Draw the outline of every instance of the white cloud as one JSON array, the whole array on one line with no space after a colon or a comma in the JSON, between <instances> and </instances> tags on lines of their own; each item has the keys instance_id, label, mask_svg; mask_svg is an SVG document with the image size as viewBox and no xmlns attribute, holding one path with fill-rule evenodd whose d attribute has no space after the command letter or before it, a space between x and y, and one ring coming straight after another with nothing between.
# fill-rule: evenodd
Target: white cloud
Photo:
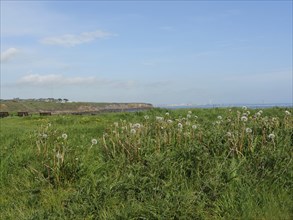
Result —
<instances>
[{"instance_id":1,"label":"white cloud","mask_svg":"<svg viewBox=\"0 0 293 220\"><path fill-rule=\"evenodd\" d=\"M84 32L78 35L67 34L62 36L52 37L48 37L40 40L41 43L51 45L56 45L68 47L72 47L77 45L90 42L95 40L96 39L103 39L110 36L112 36L115 34L111 34L111 33L98 30L97 31L91 32Z\"/></svg>"},{"instance_id":2,"label":"white cloud","mask_svg":"<svg viewBox=\"0 0 293 220\"><path fill-rule=\"evenodd\" d=\"M61 75L53 74L46 75L34 74L30 74L21 78L18 82L19 85L41 86L60 85L58 86L71 85L87 85L97 83L97 79L94 77L66 77Z\"/></svg>"},{"instance_id":3,"label":"white cloud","mask_svg":"<svg viewBox=\"0 0 293 220\"><path fill-rule=\"evenodd\" d=\"M1 62L5 62L10 60L14 57L19 53L19 50L15 48L10 48L8 49L3 52L1 52Z\"/></svg>"}]
</instances>

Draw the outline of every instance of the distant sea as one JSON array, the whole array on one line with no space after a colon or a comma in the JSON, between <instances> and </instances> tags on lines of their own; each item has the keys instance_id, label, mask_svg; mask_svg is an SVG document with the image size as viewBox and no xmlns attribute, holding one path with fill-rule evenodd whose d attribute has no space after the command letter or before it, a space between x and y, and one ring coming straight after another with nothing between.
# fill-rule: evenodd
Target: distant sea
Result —
<instances>
[{"instance_id":1,"label":"distant sea","mask_svg":"<svg viewBox=\"0 0 293 220\"><path fill-rule=\"evenodd\" d=\"M241 107L246 106L247 108L256 109L268 108L277 107L284 107L291 108L293 107L293 103L279 103L261 104L247 104L243 103L245 104L215 104L197 105L188 104L184 105L185 104L179 105L160 105L154 106L160 108L172 109L176 109L195 108L219 108L236 107Z\"/></svg>"}]
</instances>

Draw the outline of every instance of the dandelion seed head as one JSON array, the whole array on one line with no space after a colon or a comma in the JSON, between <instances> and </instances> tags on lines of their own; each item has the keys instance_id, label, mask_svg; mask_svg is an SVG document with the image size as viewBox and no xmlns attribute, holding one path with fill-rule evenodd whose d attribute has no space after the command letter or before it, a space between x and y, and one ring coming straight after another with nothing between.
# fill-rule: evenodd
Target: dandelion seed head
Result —
<instances>
[{"instance_id":1,"label":"dandelion seed head","mask_svg":"<svg viewBox=\"0 0 293 220\"><path fill-rule=\"evenodd\" d=\"M56 155L56 156L58 159L62 159L62 154L58 151Z\"/></svg>"},{"instance_id":2,"label":"dandelion seed head","mask_svg":"<svg viewBox=\"0 0 293 220\"><path fill-rule=\"evenodd\" d=\"M274 139L275 137L276 136L272 133L268 135L269 140L270 139Z\"/></svg>"},{"instance_id":3,"label":"dandelion seed head","mask_svg":"<svg viewBox=\"0 0 293 220\"><path fill-rule=\"evenodd\" d=\"M285 114L288 116L292 115L291 114L291 112L287 110L286 109Z\"/></svg>"},{"instance_id":4,"label":"dandelion seed head","mask_svg":"<svg viewBox=\"0 0 293 220\"><path fill-rule=\"evenodd\" d=\"M96 145L97 143L97 139L92 139L91 141L92 145Z\"/></svg>"},{"instance_id":5,"label":"dandelion seed head","mask_svg":"<svg viewBox=\"0 0 293 220\"><path fill-rule=\"evenodd\" d=\"M178 123L178 128L181 129L183 128L183 125L180 123Z\"/></svg>"},{"instance_id":6,"label":"dandelion seed head","mask_svg":"<svg viewBox=\"0 0 293 220\"><path fill-rule=\"evenodd\" d=\"M131 127L138 129L142 126L138 123L136 123Z\"/></svg>"},{"instance_id":7,"label":"dandelion seed head","mask_svg":"<svg viewBox=\"0 0 293 220\"><path fill-rule=\"evenodd\" d=\"M247 110L247 106L243 106L242 108L243 110Z\"/></svg>"},{"instance_id":8,"label":"dandelion seed head","mask_svg":"<svg viewBox=\"0 0 293 220\"><path fill-rule=\"evenodd\" d=\"M246 128L246 133L252 133L252 129L250 128Z\"/></svg>"},{"instance_id":9,"label":"dandelion seed head","mask_svg":"<svg viewBox=\"0 0 293 220\"><path fill-rule=\"evenodd\" d=\"M197 129L197 125L192 125L192 129L195 129L193 130Z\"/></svg>"},{"instance_id":10,"label":"dandelion seed head","mask_svg":"<svg viewBox=\"0 0 293 220\"><path fill-rule=\"evenodd\" d=\"M136 130L132 128L130 131L131 134L136 134Z\"/></svg>"},{"instance_id":11,"label":"dandelion seed head","mask_svg":"<svg viewBox=\"0 0 293 220\"><path fill-rule=\"evenodd\" d=\"M257 117L260 117L261 115L260 111L259 113L258 111L256 114Z\"/></svg>"},{"instance_id":12,"label":"dandelion seed head","mask_svg":"<svg viewBox=\"0 0 293 220\"><path fill-rule=\"evenodd\" d=\"M169 119L168 121L167 119L167 123L171 124L172 122L173 124L173 121Z\"/></svg>"},{"instance_id":13,"label":"dandelion seed head","mask_svg":"<svg viewBox=\"0 0 293 220\"><path fill-rule=\"evenodd\" d=\"M165 115L168 116L169 116L169 112L166 112Z\"/></svg>"},{"instance_id":14,"label":"dandelion seed head","mask_svg":"<svg viewBox=\"0 0 293 220\"><path fill-rule=\"evenodd\" d=\"M66 135L68 134L64 133L63 132L62 137L65 141L66 140L68 136Z\"/></svg>"},{"instance_id":15,"label":"dandelion seed head","mask_svg":"<svg viewBox=\"0 0 293 220\"><path fill-rule=\"evenodd\" d=\"M218 115L220 116L217 116L217 119L222 120L222 116Z\"/></svg>"},{"instance_id":16,"label":"dandelion seed head","mask_svg":"<svg viewBox=\"0 0 293 220\"><path fill-rule=\"evenodd\" d=\"M191 114L187 114L187 118L191 118Z\"/></svg>"},{"instance_id":17,"label":"dandelion seed head","mask_svg":"<svg viewBox=\"0 0 293 220\"><path fill-rule=\"evenodd\" d=\"M197 119L199 117L195 115L194 118Z\"/></svg>"},{"instance_id":18,"label":"dandelion seed head","mask_svg":"<svg viewBox=\"0 0 293 220\"><path fill-rule=\"evenodd\" d=\"M148 120L149 118L148 114L147 116L146 114L144 117L145 120Z\"/></svg>"},{"instance_id":19,"label":"dandelion seed head","mask_svg":"<svg viewBox=\"0 0 293 220\"><path fill-rule=\"evenodd\" d=\"M43 134L42 136L43 138L47 138L49 136L47 134Z\"/></svg>"},{"instance_id":20,"label":"dandelion seed head","mask_svg":"<svg viewBox=\"0 0 293 220\"><path fill-rule=\"evenodd\" d=\"M156 115L156 120L159 121L163 121L165 119L163 117L157 116Z\"/></svg>"},{"instance_id":21,"label":"dandelion seed head","mask_svg":"<svg viewBox=\"0 0 293 220\"><path fill-rule=\"evenodd\" d=\"M245 116L242 116L241 119L241 121L245 122L249 119Z\"/></svg>"},{"instance_id":22,"label":"dandelion seed head","mask_svg":"<svg viewBox=\"0 0 293 220\"><path fill-rule=\"evenodd\" d=\"M114 126L117 127L119 126L119 123L118 122L114 122Z\"/></svg>"},{"instance_id":23,"label":"dandelion seed head","mask_svg":"<svg viewBox=\"0 0 293 220\"><path fill-rule=\"evenodd\" d=\"M188 111L188 115L189 113L191 116L192 112L193 111Z\"/></svg>"}]
</instances>

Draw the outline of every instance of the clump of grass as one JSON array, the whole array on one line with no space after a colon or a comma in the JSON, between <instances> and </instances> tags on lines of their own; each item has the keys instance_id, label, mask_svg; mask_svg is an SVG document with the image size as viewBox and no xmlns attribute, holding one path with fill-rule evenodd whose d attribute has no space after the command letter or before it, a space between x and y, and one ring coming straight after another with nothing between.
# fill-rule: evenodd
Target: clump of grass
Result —
<instances>
[{"instance_id":1,"label":"clump of grass","mask_svg":"<svg viewBox=\"0 0 293 220\"><path fill-rule=\"evenodd\" d=\"M79 162L76 153L74 149L68 145L68 135L54 128L51 123L40 126L35 135L36 139L35 145L36 149L37 165L34 167L30 165L30 169L36 176L40 181L45 181L49 183L55 187L58 187L62 185L75 180L78 176L79 166Z\"/></svg>"}]
</instances>

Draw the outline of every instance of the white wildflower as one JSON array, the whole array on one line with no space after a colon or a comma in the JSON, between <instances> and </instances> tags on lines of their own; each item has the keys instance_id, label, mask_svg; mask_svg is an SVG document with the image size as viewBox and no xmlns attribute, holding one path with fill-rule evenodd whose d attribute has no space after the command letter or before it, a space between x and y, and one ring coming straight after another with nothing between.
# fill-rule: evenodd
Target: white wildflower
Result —
<instances>
[{"instance_id":1,"label":"white wildflower","mask_svg":"<svg viewBox=\"0 0 293 220\"><path fill-rule=\"evenodd\" d=\"M167 119L167 123L171 124L172 122L173 124L173 121L169 119L168 121Z\"/></svg>"},{"instance_id":2,"label":"white wildflower","mask_svg":"<svg viewBox=\"0 0 293 220\"><path fill-rule=\"evenodd\" d=\"M165 119L163 117L157 116L156 115L156 120L159 121L163 121Z\"/></svg>"},{"instance_id":3,"label":"white wildflower","mask_svg":"<svg viewBox=\"0 0 293 220\"><path fill-rule=\"evenodd\" d=\"M220 115L216 117L220 120L222 120L222 116L221 117Z\"/></svg>"},{"instance_id":4,"label":"white wildflower","mask_svg":"<svg viewBox=\"0 0 293 220\"><path fill-rule=\"evenodd\" d=\"M242 116L241 119L241 121L245 122L249 119L245 116Z\"/></svg>"},{"instance_id":5,"label":"white wildflower","mask_svg":"<svg viewBox=\"0 0 293 220\"><path fill-rule=\"evenodd\" d=\"M247 106L243 106L242 108L243 110L247 110Z\"/></svg>"},{"instance_id":6,"label":"white wildflower","mask_svg":"<svg viewBox=\"0 0 293 220\"><path fill-rule=\"evenodd\" d=\"M63 132L62 137L65 141L66 140L68 136L66 135L68 134L64 133Z\"/></svg>"},{"instance_id":7,"label":"white wildflower","mask_svg":"<svg viewBox=\"0 0 293 220\"><path fill-rule=\"evenodd\" d=\"M259 113L258 111L256 114L257 117L260 117L261 115L260 111Z\"/></svg>"},{"instance_id":8,"label":"white wildflower","mask_svg":"<svg viewBox=\"0 0 293 220\"><path fill-rule=\"evenodd\" d=\"M191 114L187 114L187 118L191 118Z\"/></svg>"},{"instance_id":9,"label":"white wildflower","mask_svg":"<svg viewBox=\"0 0 293 220\"><path fill-rule=\"evenodd\" d=\"M181 129L183 128L183 125L180 123L178 123L178 128Z\"/></svg>"},{"instance_id":10,"label":"white wildflower","mask_svg":"<svg viewBox=\"0 0 293 220\"><path fill-rule=\"evenodd\" d=\"M192 129L195 129L193 130L197 129L197 125L192 125Z\"/></svg>"},{"instance_id":11,"label":"white wildflower","mask_svg":"<svg viewBox=\"0 0 293 220\"><path fill-rule=\"evenodd\" d=\"M47 138L49 136L47 134L43 134L42 136L43 138Z\"/></svg>"},{"instance_id":12,"label":"white wildflower","mask_svg":"<svg viewBox=\"0 0 293 220\"><path fill-rule=\"evenodd\" d=\"M268 135L268 138L273 140L275 137L276 136L272 133Z\"/></svg>"},{"instance_id":13,"label":"white wildflower","mask_svg":"<svg viewBox=\"0 0 293 220\"><path fill-rule=\"evenodd\" d=\"M199 117L195 115L194 118L197 119Z\"/></svg>"},{"instance_id":14,"label":"white wildflower","mask_svg":"<svg viewBox=\"0 0 293 220\"><path fill-rule=\"evenodd\" d=\"M230 132L228 132L227 131L226 136L231 137L232 135L232 133Z\"/></svg>"},{"instance_id":15,"label":"white wildflower","mask_svg":"<svg viewBox=\"0 0 293 220\"><path fill-rule=\"evenodd\" d=\"M188 115L189 113L191 116L192 112L193 111L188 111Z\"/></svg>"},{"instance_id":16,"label":"white wildflower","mask_svg":"<svg viewBox=\"0 0 293 220\"><path fill-rule=\"evenodd\" d=\"M148 120L149 118L148 114L147 116L146 114L144 117L145 120Z\"/></svg>"},{"instance_id":17,"label":"white wildflower","mask_svg":"<svg viewBox=\"0 0 293 220\"><path fill-rule=\"evenodd\" d=\"M142 126L138 123L136 123L131 127L138 129Z\"/></svg>"},{"instance_id":18,"label":"white wildflower","mask_svg":"<svg viewBox=\"0 0 293 220\"><path fill-rule=\"evenodd\" d=\"M117 127L119 126L119 123L118 122L114 122L114 126Z\"/></svg>"},{"instance_id":19,"label":"white wildflower","mask_svg":"<svg viewBox=\"0 0 293 220\"><path fill-rule=\"evenodd\" d=\"M169 116L169 112L166 112L165 115L168 116Z\"/></svg>"},{"instance_id":20,"label":"white wildflower","mask_svg":"<svg viewBox=\"0 0 293 220\"><path fill-rule=\"evenodd\" d=\"M91 141L92 145L96 145L97 143L97 139L92 139Z\"/></svg>"},{"instance_id":21,"label":"white wildflower","mask_svg":"<svg viewBox=\"0 0 293 220\"><path fill-rule=\"evenodd\" d=\"M62 154L58 151L56 155L56 156L58 159L62 159Z\"/></svg>"},{"instance_id":22,"label":"white wildflower","mask_svg":"<svg viewBox=\"0 0 293 220\"><path fill-rule=\"evenodd\" d=\"M130 132L132 134L136 134L136 130L135 129L131 129Z\"/></svg>"},{"instance_id":23,"label":"white wildflower","mask_svg":"<svg viewBox=\"0 0 293 220\"><path fill-rule=\"evenodd\" d=\"M246 133L251 133L252 131L252 129L250 128L246 128Z\"/></svg>"},{"instance_id":24,"label":"white wildflower","mask_svg":"<svg viewBox=\"0 0 293 220\"><path fill-rule=\"evenodd\" d=\"M287 110L286 109L285 114L288 116L292 115L291 114L291 112Z\"/></svg>"}]
</instances>

